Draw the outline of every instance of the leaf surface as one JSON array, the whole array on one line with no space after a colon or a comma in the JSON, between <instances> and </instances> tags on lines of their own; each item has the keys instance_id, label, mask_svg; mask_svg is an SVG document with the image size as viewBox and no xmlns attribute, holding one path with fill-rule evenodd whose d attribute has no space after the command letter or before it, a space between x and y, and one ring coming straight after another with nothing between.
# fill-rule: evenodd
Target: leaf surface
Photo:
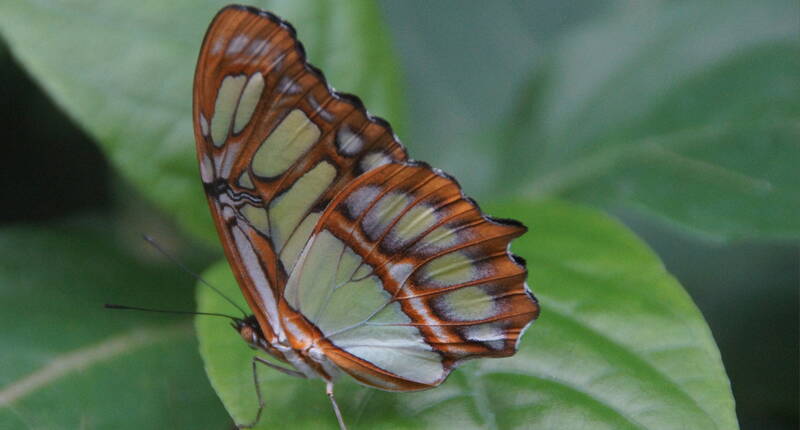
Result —
<instances>
[{"instance_id":1,"label":"leaf surface","mask_svg":"<svg viewBox=\"0 0 800 430\"><path fill-rule=\"evenodd\" d=\"M557 46L549 65L533 77L518 109L505 126L512 146L503 152L508 182L519 183L519 172L529 172L522 192L530 196L556 195L607 207L627 207L650 214L695 232L722 239L749 237L800 237L800 217L789 215L800 213L800 169L795 168L800 156L800 44L797 34L797 20L800 10L793 1L773 0L762 2L735 1L722 8L714 1L643 3L579 29Z\"/></svg>"}]
</instances>

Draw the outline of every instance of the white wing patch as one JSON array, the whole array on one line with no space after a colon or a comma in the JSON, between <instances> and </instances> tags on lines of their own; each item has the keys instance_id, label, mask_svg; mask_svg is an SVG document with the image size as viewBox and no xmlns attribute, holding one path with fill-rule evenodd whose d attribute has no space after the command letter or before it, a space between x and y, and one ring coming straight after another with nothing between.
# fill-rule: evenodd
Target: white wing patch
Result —
<instances>
[{"instance_id":1,"label":"white wing patch","mask_svg":"<svg viewBox=\"0 0 800 430\"><path fill-rule=\"evenodd\" d=\"M207 137L209 133L209 126L208 121L205 116L201 113L199 115L199 122L201 130L201 134L205 137Z\"/></svg>"},{"instance_id":2,"label":"white wing patch","mask_svg":"<svg viewBox=\"0 0 800 430\"><path fill-rule=\"evenodd\" d=\"M491 349L502 349L506 338L504 328L497 323L487 323L483 324L468 326L463 329L464 335L468 340L482 342L486 343Z\"/></svg>"},{"instance_id":3,"label":"white wing patch","mask_svg":"<svg viewBox=\"0 0 800 430\"><path fill-rule=\"evenodd\" d=\"M245 54L252 57L265 55L270 48L270 44L268 40L264 39L255 39L250 42L245 51Z\"/></svg>"},{"instance_id":4,"label":"white wing patch","mask_svg":"<svg viewBox=\"0 0 800 430\"><path fill-rule=\"evenodd\" d=\"M396 282L398 286L402 286L413 272L415 267L409 263L390 263L388 272L391 277Z\"/></svg>"},{"instance_id":5,"label":"white wing patch","mask_svg":"<svg viewBox=\"0 0 800 430\"><path fill-rule=\"evenodd\" d=\"M279 93L284 94L291 95L299 93L300 89L301 88L299 84L288 76L283 76L278 83L277 88L276 88Z\"/></svg>"},{"instance_id":6,"label":"white wing patch","mask_svg":"<svg viewBox=\"0 0 800 430\"><path fill-rule=\"evenodd\" d=\"M226 55L233 56L239 53L245 46L249 42L249 38L245 35L241 34L232 39L228 46L226 51Z\"/></svg>"},{"instance_id":7,"label":"white wing patch","mask_svg":"<svg viewBox=\"0 0 800 430\"><path fill-rule=\"evenodd\" d=\"M377 186L372 185L368 186L364 186L359 188L350 194L345 201L345 204L349 212L351 218L357 218L380 193L380 188Z\"/></svg>"},{"instance_id":8,"label":"white wing patch","mask_svg":"<svg viewBox=\"0 0 800 430\"><path fill-rule=\"evenodd\" d=\"M260 264L259 259L251 243L242 229L237 225L231 229L234 242L250 278L254 284L261 300L265 307L265 314L271 327L281 339L283 336L280 325L277 319L278 313L276 301L270 285L264 272Z\"/></svg>"},{"instance_id":9,"label":"white wing patch","mask_svg":"<svg viewBox=\"0 0 800 430\"><path fill-rule=\"evenodd\" d=\"M213 182L215 173L214 168L213 161L209 158L207 154L204 154L201 159L200 166L201 179L203 183L209 184Z\"/></svg>"},{"instance_id":10,"label":"white wing patch","mask_svg":"<svg viewBox=\"0 0 800 430\"><path fill-rule=\"evenodd\" d=\"M358 154L362 149L364 145L364 141L362 137L352 131L349 126L344 125L337 131L336 144L339 151L347 156L352 156Z\"/></svg>"}]
</instances>

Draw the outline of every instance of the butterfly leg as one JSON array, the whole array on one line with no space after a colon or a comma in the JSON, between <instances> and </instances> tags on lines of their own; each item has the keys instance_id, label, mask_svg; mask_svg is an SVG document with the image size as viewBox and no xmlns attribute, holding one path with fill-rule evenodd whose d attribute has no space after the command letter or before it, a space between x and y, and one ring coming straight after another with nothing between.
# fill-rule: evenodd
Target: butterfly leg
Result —
<instances>
[{"instance_id":1,"label":"butterfly leg","mask_svg":"<svg viewBox=\"0 0 800 430\"><path fill-rule=\"evenodd\" d=\"M347 430L347 428L342 417L342 415L334 396L333 389L333 381L326 381L326 392L332 404L339 426L341 430Z\"/></svg>"},{"instance_id":2,"label":"butterfly leg","mask_svg":"<svg viewBox=\"0 0 800 430\"><path fill-rule=\"evenodd\" d=\"M260 421L261 415L265 405L261 392L259 380L258 381L257 364L260 363L274 369L291 376L305 378L305 375L295 370L285 368L272 363L258 356L254 356L252 362L251 361L254 385L258 401L258 410L254 420L247 424L237 424L236 429L246 429L254 427Z\"/></svg>"},{"instance_id":3,"label":"butterfly leg","mask_svg":"<svg viewBox=\"0 0 800 430\"><path fill-rule=\"evenodd\" d=\"M257 365L259 357L255 356L251 362L254 385L257 397L258 403L258 410L256 416L253 421L247 424L236 424L236 429L246 429L254 427L260 420L261 415L265 404L264 403L261 393L259 379L258 381Z\"/></svg>"},{"instance_id":4,"label":"butterfly leg","mask_svg":"<svg viewBox=\"0 0 800 430\"><path fill-rule=\"evenodd\" d=\"M269 361L257 356L253 357L253 364L255 369L255 363L258 362L267 366L271 368L279 371L290 376L302 378L307 378L304 374L295 370L290 369L274 364Z\"/></svg>"}]
</instances>

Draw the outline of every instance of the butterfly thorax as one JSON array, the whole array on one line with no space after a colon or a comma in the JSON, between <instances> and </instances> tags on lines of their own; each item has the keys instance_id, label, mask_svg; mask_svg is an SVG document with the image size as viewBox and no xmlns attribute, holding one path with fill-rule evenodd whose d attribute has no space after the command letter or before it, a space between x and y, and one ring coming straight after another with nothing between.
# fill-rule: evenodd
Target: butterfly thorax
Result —
<instances>
[{"instance_id":1,"label":"butterfly thorax","mask_svg":"<svg viewBox=\"0 0 800 430\"><path fill-rule=\"evenodd\" d=\"M259 325L258 320L253 314L243 319L237 319L232 325L242 338L251 348L264 351L274 358L290 365L308 378L318 378L329 381L335 378L339 373L331 362L327 359L322 351L312 339L302 336L289 340L270 342L265 336Z\"/></svg>"},{"instance_id":2,"label":"butterfly thorax","mask_svg":"<svg viewBox=\"0 0 800 430\"><path fill-rule=\"evenodd\" d=\"M291 309L285 301L278 306L281 310L281 321L283 330L289 346L286 350L282 351L292 365L308 377L317 377L328 381L334 379L340 372L327 356L324 349L327 343L322 334L309 320L299 313Z\"/></svg>"}]
</instances>

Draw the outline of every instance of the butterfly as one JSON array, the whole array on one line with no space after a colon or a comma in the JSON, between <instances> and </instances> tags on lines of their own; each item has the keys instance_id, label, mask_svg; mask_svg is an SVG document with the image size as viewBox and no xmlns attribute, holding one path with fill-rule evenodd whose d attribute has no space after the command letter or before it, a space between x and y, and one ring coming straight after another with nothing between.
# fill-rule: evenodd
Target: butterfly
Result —
<instances>
[{"instance_id":1,"label":"butterfly","mask_svg":"<svg viewBox=\"0 0 800 430\"><path fill-rule=\"evenodd\" d=\"M515 353L524 329L538 316L539 306L526 283L525 260L510 253L508 244L527 230L519 221L490 218L461 189L455 179L425 163L410 159L387 121L369 114L358 97L333 91L321 71L310 64L292 26L271 13L251 7L234 5L223 8L211 22L201 47L194 80L193 121L201 179L224 252L253 315L233 323L246 342L286 365L281 367L256 355L253 360L295 376L323 379L341 428L345 426L332 392L336 376L343 373L368 386L389 391L411 391L437 387L459 363L472 358L509 356Z\"/></svg>"}]
</instances>

